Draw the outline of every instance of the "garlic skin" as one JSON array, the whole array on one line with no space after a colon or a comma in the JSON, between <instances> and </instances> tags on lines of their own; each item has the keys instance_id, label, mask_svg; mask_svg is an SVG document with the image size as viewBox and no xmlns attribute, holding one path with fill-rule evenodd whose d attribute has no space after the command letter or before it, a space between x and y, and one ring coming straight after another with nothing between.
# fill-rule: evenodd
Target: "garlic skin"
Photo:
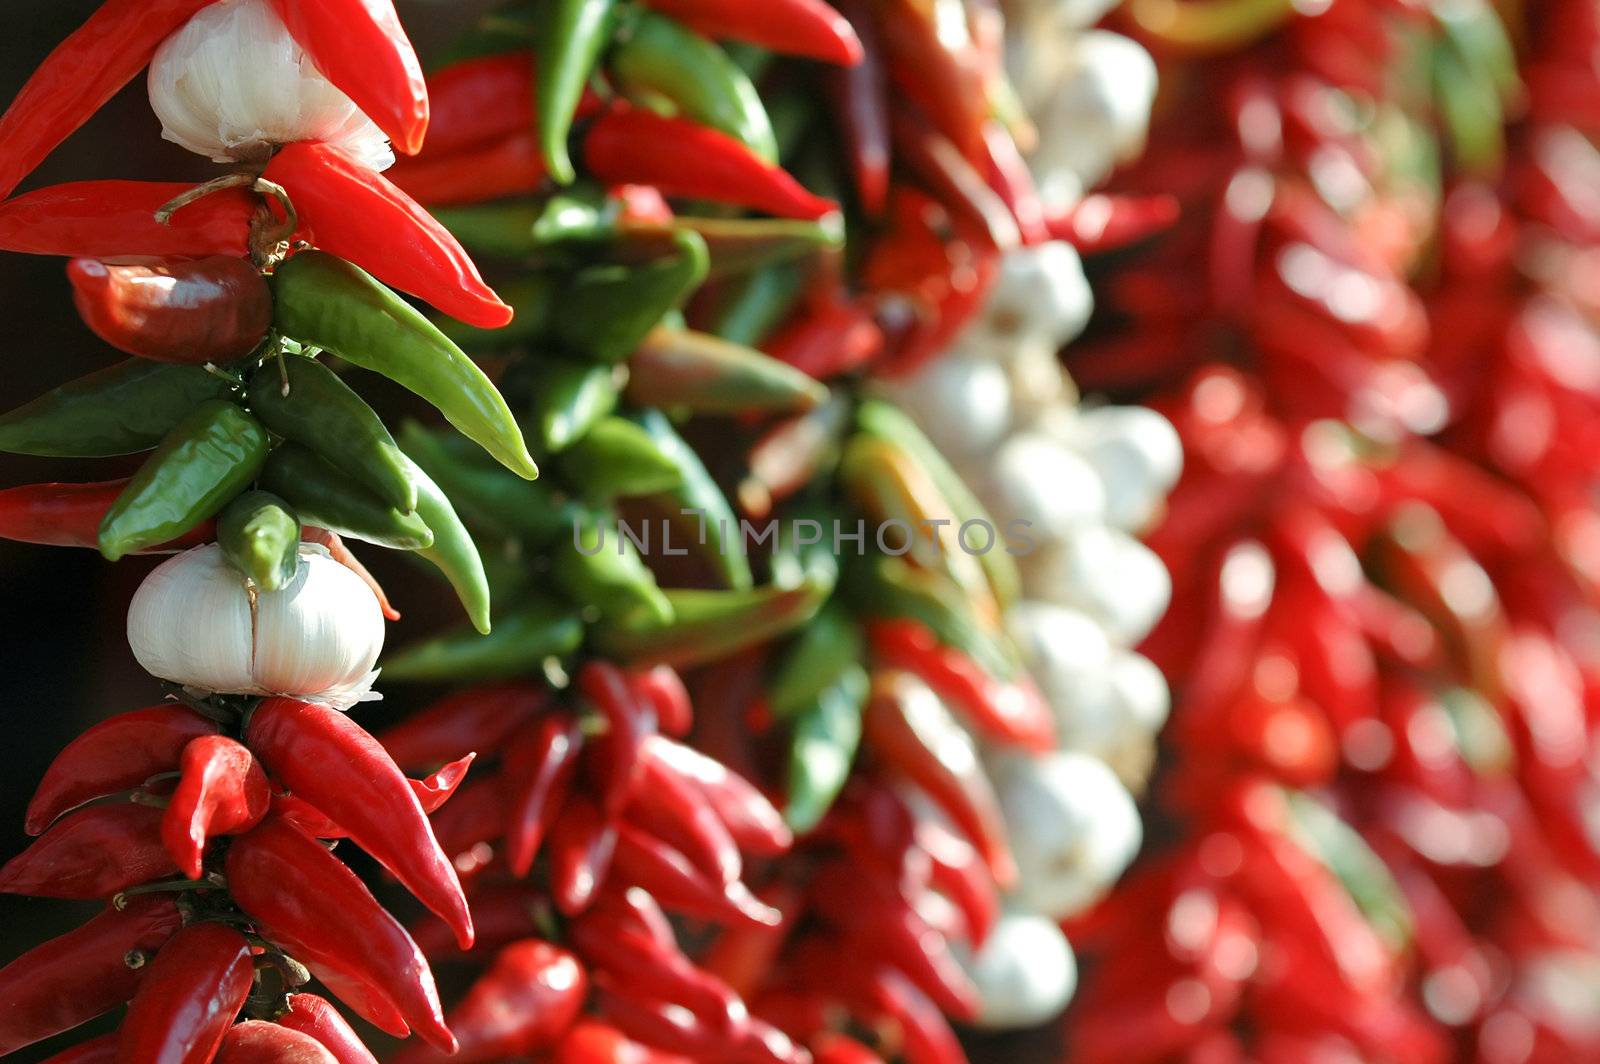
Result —
<instances>
[{"instance_id":1,"label":"garlic skin","mask_svg":"<svg viewBox=\"0 0 1600 1064\"><path fill-rule=\"evenodd\" d=\"M1151 525L1181 474L1183 463L1182 443L1173 425L1159 413L1142 407L1104 407L1083 412L1068 431L1071 438L1065 441L1074 446L1096 470L1105 485L1107 501L1106 515L1109 524L1132 533Z\"/></svg>"},{"instance_id":2,"label":"garlic skin","mask_svg":"<svg viewBox=\"0 0 1600 1064\"><path fill-rule=\"evenodd\" d=\"M955 352L921 366L914 374L892 381L887 387L890 397L916 419L942 453L955 461L985 455L994 449L1012 427L1012 392L1005 368L993 361Z\"/></svg>"},{"instance_id":3,"label":"garlic skin","mask_svg":"<svg viewBox=\"0 0 1600 1064\"><path fill-rule=\"evenodd\" d=\"M1011 1029L1041 1025L1058 1015L1074 994L1077 984L1076 958L1060 927L1048 920L1032 914L1003 913L985 943L974 957L962 951L957 955L978 990L981 1004L976 1024L989 1029Z\"/></svg>"},{"instance_id":4,"label":"garlic skin","mask_svg":"<svg viewBox=\"0 0 1600 1064\"><path fill-rule=\"evenodd\" d=\"M304 544L299 549L300 563L294 581L277 593L248 588L246 578L227 562L218 544L207 544L175 556L153 570L132 597L127 620L128 640L138 663L151 674L190 687L218 693L292 696L345 708L367 696L384 638L384 622L377 599L362 579L316 545Z\"/></svg>"},{"instance_id":5,"label":"garlic skin","mask_svg":"<svg viewBox=\"0 0 1600 1064\"><path fill-rule=\"evenodd\" d=\"M150 65L147 84L150 104L163 125L163 138L217 162L264 161L276 145L300 141L320 141L340 147L372 170L384 170L395 161L386 136L345 94L324 78L287 30L267 0L218 0L202 10L160 46Z\"/></svg>"},{"instance_id":6,"label":"garlic skin","mask_svg":"<svg viewBox=\"0 0 1600 1064\"><path fill-rule=\"evenodd\" d=\"M1109 174L1117 164L1142 151L1158 77L1153 59L1137 42L1107 31L1091 30L1078 35L1058 71L1031 73L1028 80L1034 93L1024 92L1024 102L1038 125L1039 147L1030 160L1043 197L1050 206L1066 207Z\"/></svg>"},{"instance_id":7,"label":"garlic skin","mask_svg":"<svg viewBox=\"0 0 1600 1064\"><path fill-rule=\"evenodd\" d=\"M1059 543L1073 536L1079 528L1092 527L1103 518L1105 507L1105 489L1092 467L1079 455L1049 437L1037 432L1023 432L1008 438L993 456L988 478L971 483L995 520L1003 526L1012 521L1030 522L1029 532L1041 543Z\"/></svg>"}]
</instances>

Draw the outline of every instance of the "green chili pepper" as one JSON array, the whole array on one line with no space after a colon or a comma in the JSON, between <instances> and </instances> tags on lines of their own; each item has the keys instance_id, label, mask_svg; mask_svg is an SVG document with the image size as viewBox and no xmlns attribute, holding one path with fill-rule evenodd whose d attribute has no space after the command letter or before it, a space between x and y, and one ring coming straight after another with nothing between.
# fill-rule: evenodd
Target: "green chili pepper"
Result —
<instances>
[{"instance_id":1,"label":"green chili pepper","mask_svg":"<svg viewBox=\"0 0 1600 1064\"><path fill-rule=\"evenodd\" d=\"M1399 952L1408 948L1413 928L1412 915L1401 891L1385 864L1369 847L1364 839L1334 812L1313 797L1302 792L1288 791L1284 795L1290 813L1291 837L1320 862L1339 880L1368 921L1391 948Z\"/></svg>"},{"instance_id":2,"label":"green chili pepper","mask_svg":"<svg viewBox=\"0 0 1600 1064\"><path fill-rule=\"evenodd\" d=\"M559 304L559 290L551 274L534 272L522 276L498 287L497 291L503 301L513 308L514 316L510 325L497 329L483 329L467 325L451 318L440 317L432 323L450 342L476 350L493 350L516 346L539 338L548 331L555 317L555 309Z\"/></svg>"},{"instance_id":3,"label":"green chili pepper","mask_svg":"<svg viewBox=\"0 0 1600 1064\"><path fill-rule=\"evenodd\" d=\"M584 436L562 452L558 459L563 479L590 500L607 500L615 497L649 495L676 489L682 484L682 470L673 457L663 454L658 444L645 429L621 417L608 416L598 420Z\"/></svg>"},{"instance_id":4,"label":"green chili pepper","mask_svg":"<svg viewBox=\"0 0 1600 1064\"><path fill-rule=\"evenodd\" d=\"M603 654L631 664L669 664L680 667L706 663L783 635L808 622L830 593L830 585L806 582L794 587L773 586L737 591L672 590L665 592L675 619L667 625L624 624L610 616L603 616L592 629L596 644Z\"/></svg>"},{"instance_id":5,"label":"green chili pepper","mask_svg":"<svg viewBox=\"0 0 1600 1064\"><path fill-rule=\"evenodd\" d=\"M464 206L431 207L430 212L470 251L477 254L510 258L521 258L534 252L540 243L534 236L535 227L548 213L548 206L535 201L515 201Z\"/></svg>"},{"instance_id":6,"label":"green chili pepper","mask_svg":"<svg viewBox=\"0 0 1600 1064\"><path fill-rule=\"evenodd\" d=\"M0 451L51 457L97 457L132 453L152 448L199 403L226 397L232 386L228 380L201 367L160 363L135 358L116 364L63 385L0 417Z\"/></svg>"},{"instance_id":7,"label":"green chili pepper","mask_svg":"<svg viewBox=\"0 0 1600 1064\"><path fill-rule=\"evenodd\" d=\"M586 84L612 34L615 0L555 0L545 11L546 20L536 41L537 71L534 101L540 144L549 173L560 184L570 184L576 177L569 153L567 140Z\"/></svg>"},{"instance_id":8,"label":"green chili pepper","mask_svg":"<svg viewBox=\"0 0 1600 1064\"><path fill-rule=\"evenodd\" d=\"M624 92L666 98L685 116L737 139L770 164L778 161L778 148L771 124L758 93L749 76L716 43L665 16L649 11L640 11L625 24L622 38L609 55L608 69Z\"/></svg>"},{"instance_id":9,"label":"green chili pepper","mask_svg":"<svg viewBox=\"0 0 1600 1064\"><path fill-rule=\"evenodd\" d=\"M643 265L603 264L580 270L563 289L549 325L554 335L573 351L602 362L615 363L628 357L666 314L681 307L705 279L710 262L705 241L692 232L682 231L673 236L673 255Z\"/></svg>"},{"instance_id":10,"label":"green chili pepper","mask_svg":"<svg viewBox=\"0 0 1600 1064\"><path fill-rule=\"evenodd\" d=\"M784 817L797 834L812 829L827 814L845 785L861 741L863 714L870 688L868 673L861 665L852 663L843 669L804 706L799 709L793 719Z\"/></svg>"},{"instance_id":11,"label":"green chili pepper","mask_svg":"<svg viewBox=\"0 0 1600 1064\"><path fill-rule=\"evenodd\" d=\"M604 514L592 511L576 514L569 537L557 543L551 576L574 602L597 609L600 617L622 624L655 625L671 623L673 608L631 540Z\"/></svg>"},{"instance_id":12,"label":"green chili pepper","mask_svg":"<svg viewBox=\"0 0 1600 1064\"><path fill-rule=\"evenodd\" d=\"M682 408L694 413L724 414L801 412L819 406L830 395L827 387L806 374L759 351L700 332L659 328L651 332L630 358L627 397L636 406Z\"/></svg>"},{"instance_id":13,"label":"green chili pepper","mask_svg":"<svg viewBox=\"0 0 1600 1064\"><path fill-rule=\"evenodd\" d=\"M857 408L857 424L865 432L878 436L903 448L921 465L962 523L973 522L991 529L995 527L993 519L973 494L961 477L909 416L891 403L870 399ZM1002 608L1008 608L1020 596L1020 578L1015 561L1002 547L977 555L993 594Z\"/></svg>"},{"instance_id":14,"label":"green chili pepper","mask_svg":"<svg viewBox=\"0 0 1600 1064\"><path fill-rule=\"evenodd\" d=\"M536 545L554 540L566 531L570 516L543 483L524 481L500 467L476 461L482 452L461 453L439 435L412 421L402 425L401 438L406 455L434 481L469 524L504 538L517 538Z\"/></svg>"},{"instance_id":15,"label":"green chili pepper","mask_svg":"<svg viewBox=\"0 0 1600 1064\"><path fill-rule=\"evenodd\" d=\"M673 229L694 231L706 242L710 259L708 279L718 279L776 263L799 260L821 253L836 253L843 249L845 236L842 215L830 215L818 221L769 218L729 218L679 216L668 227L636 224L621 229L624 239L630 242L665 243Z\"/></svg>"},{"instance_id":16,"label":"green chili pepper","mask_svg":"<svg viewBox=\"0 0 1600 1064\"><path fill-rule=\"evenodd\" d=\"M415 509L417 493L395 441L376 413L330 369L313 359L281 355L274 365L271 361L255 373L246 392L253 414L272 432L314 451L384 501L405 513Z\"/></svg>"},{"instance_id":17,"label":"green chili pepper","mask_svg":"<svg viewBox=\"0 0 1600 1064\"><path fill-rule=\"evenodd\" d=\"M516 422L494 385L465 354L420 313L358 267L326 253L311 251L295 255L279 266L273 277L276 327L292 339L326 349L352 363L387 376L435 406L457 428L517 474L533 480L539 472L528 452Z\"/></svg>"},{"instance_id":18,"label":"green chili pepper","mask_svg":"<svg viewBox=\"0 0 1600 1064\"><path fill-rule=\"evenodd\" d=\"M217 540L228 560L263 590L276 591L288 586L293 580L298 568L301 524L286 502L277 496L263 491L252 491L236 498L223 509L217 524Z\"/></svg>"},{"instance_id":19,"label":"green chili pepper","mask_svg":"<svg viewBox=\"0 0 1600 1064\"><path fill-rule=\"evenodd\" d=\"M711 331L726 341L758 348L788 316L797 303L804 288L805 273L792 262L781 262L747 273L720 290L714 305L710 310Z\"/></svg>"},{"instance_id":20,"label":"green chili pepper","mask_svg":"<svg viewBox=\"0 0 1600 1064\"><path fill-rule=\"evenodd\" d=\"M987 671L1003 681L1016 675L1018 668L1014 649L1003 634L990 630L973 615L960 589L943 574L917 569L901 558L878 555L864 560L843 584L856 610L864 616L913 619L931 629L940 642L961 651Z\"/></svg>"},{"instance_id":21,"label":"green chili pepper","mask_svg":"<svg viewBox=\"0 0 1600 1064\"><path fill-rule=\"evenodd\" d=\"M224 400L208 400L192 410L166 436L113 503L100 522L98 537L101 553L110 560L175 538L218 511L256 477L266 459L269 446L267 432L239 406Z\"/></svg>"},{"instance_id":22,"label":"green chili pepper","mask_svg":"<svg viewBox=\"0 0 1600 1064\"><path fill-rule=\"evenodd\" d=\"M489 633L491 625L491 592L476 545L447 497L419 466L408 458L406 463L418 489L417 513L434 535L431 545L417 548L417 553L440 570L454 589L472 624L481 633Z\"/></svg>"},{"instance_id":23,"label":"green chili pepper","mask_svg":"<svg viewBox=\"0 0 1600 1064\"><path fill-rule=\"evenodd\" d=\"M785 651L777 668L766 686L768 704L776 718L785 719L795 716L816 702L824 690L837 682L841 675L853 667L859 668L864 656L864 643L860 628L848 610L836 600L825 605Z\"/></svg>"},{"instance_id":24,"label":"green chili pepper","mask_svg":"<svg viewBox=\"0 0 1600 1064\"><path fill-rule=\"evenodd\" d=\"M259 486L287 500L302 520L337 533L393 549L412 550L431 546L435 535L419 513L404 513L380 500L311 450L287 442L275 448L261 472Z\"/></svg>"},{"instance_id":25,"label":"green chili pepper","mask_svg":"<svg viewBox=\"0 0 1600 1064\"><path fill-rule=\"evenodd\" d=\"M753 581L736 514L695 450L684 441L660 411L651 410L638 413L634 419L652 439L659 453L676 464L681 483L661 496L675 516L690 516L696 527L696 542L726 586L735 589L751 588Z\"/></svg>"},{"instance_id":26,"label":"green chili pepper","mask_svg":"<svg viewBox=\"0 0 1600 1064\"><path fill-rule=\"evenodd\" d=\"M466 627L405 647L382 662L382 677L387 681L410 682L446 682L503 678L535 672L547 658L570 656L582 643L585 628L573 609L554 600L540 598L518 605L497 618L492 634L483 635Z\"/></svg>"},{"instance_id":27,"label":"green chili pepper","mask_svg":"<svg viewBox=\"0 0 1600 1064\"><path fill-rule=\"evenodd\" d=\"M589 184L578 184L550 197L530 230L536 247L546 247L572 240L590 240L609 236L614 228L618 205L603 189Z\"/></svg>"},{"instance_id":28,"label":"green chili pepper","mask_svg":"<svg viewBox=\"0 0 1600 1064\"><path fill-rule=\"evenodd\" d=\"M550 453L561 452L586 435L598 421L615 411L619 396L619 382L616 367L559 359L551 359L538 364L533 372L535 378L532 417L541 444Z\"/></svg>"}]
</instances>

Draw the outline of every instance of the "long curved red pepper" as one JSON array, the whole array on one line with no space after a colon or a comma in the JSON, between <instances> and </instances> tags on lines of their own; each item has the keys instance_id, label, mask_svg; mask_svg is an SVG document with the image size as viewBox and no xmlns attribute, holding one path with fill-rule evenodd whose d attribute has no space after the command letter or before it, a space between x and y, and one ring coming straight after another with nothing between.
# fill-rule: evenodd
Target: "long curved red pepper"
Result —
<instances>
[{"instance_id":1,"label":"long curved red pepper","mask_svg":"<svg viewBox=\"0 0 1600 1064\"><path fill-rule=\"evenodd\" d=\"M523 877L531 870L540 846L561 810L572 784L584 743L580 722L569 714L552 714L531 725L527 735L518 737L506 754L506 776L512 787L506 824L506 860L514 876Z\"/></svg>"},{"instance_id":2,"label":"long curved red pepper","mask_svg":"<svg viewBox=\"0 0 1600 1064\"><path fill-rule=\"evenodd\" d=\"M689 693L682 679L671 665L657 665L646 670L630 673L629 682L637 696L643 699L653 708L659 729L664 734L678 738L685 736L693 727L693 707Z\"/></svg>"},{"instance_id":3,"label":"long curved red pepper","mask_svg":"<svg viewBox=\"0 0 1600 1064\"><path fill-rule=\"evenodd\" d=\"M639 785L625 813L628 820L678 849L698 868L725 885L739 880L742 873L742 859L734 839L703 792L692 781L673 771L658 759L643 760Z\"/></svg>"},{"instance_id":4,"label":"long curved red pepper","mask_svg":"<svg viewBox=\"0 0 1600 1064\"><path fill-rule=\"evenodd\" d=\"M214 1060L216 1064L339 1064L337 1058L313 1036L277 1023L258 1020L247 1020L227 1030Z\"/></svg>"},{"instance_id":5,"label":"long curved red pepper","mask_svg":"<svg viewBox=\"0 0 1600 1064\"><path fill-rule=\"evenodd\" d=\"M279 818L271 817L231 843L226 859L226 875L236 903L274 939L326 981L324 970L337 977L328 986L355 1008L366 1002L363 1015L380 1015L385 1004L430 1043L450 1051L456 1042L446 1027L430 967L401 924L379 904L356 874L310 837Z\"/></svg>"},{"instance_id":6,"label":"long curved red pepper","mask_svg":"<svg viewBox=\"0 0 1600 1064\"><path fill-rule=\"evenodd\" d=\"M268 286L249 259L228 256L210 256L199 260L137 265L117 265L90 258L75 258L66 266L75 304L84 323L100 338L120 350L150 360L185 364L224 363L249 355L265 338L272 321L272 300Z\"/></svg>"},{"instance_id":7,"label":"long curved red pepper","mask_svg":"<svg viewBox=\"0 0 1600 1064\"><path fill-rule=\"evenodd\" d=\"M75 1027L127 1001L137 990L143 971L126 963L131 956L154 953L183 925L181 916L171 898L148 896L129 899L123 909L109 908L76 929L41 944L0 969L0 1056Z\"/></svg>"},{"instance_id":8,"label":"long curved red pepper","mask_svg":"<svg viewBox=\"0 0 1600 1064\"><path fill-rule=\"evenodd\" d=\"M863 54L861 44L850 22L822 0L773 0L753 5L743 0L647 0L647 5L708 36L737 39L762 46L778 53L808 57L830 63L849 66L860 62Z\"/></svg>"},{"instance_id":9,"label":"long curved red pepper","mask_svg":"<svg viewBox=\"0 0 1600 1064\"><path fill-rule=\"evenodd\" d=\"M744 1019L744 1005L723 981L695 966L674 944L669 946L655 940L649 933L637 927L624 903L607 899L573 921L568 928L571 944L589 965L618 979L626 979L637 992L659 1000L680 1004L713 1026L728 1030Z\"/></svg>"},{"instance_id":10,"label":"long curved red pepper","mask_svg":"<svg viewBox=\"0 0 1600 1064\"><path fill-rule=\"evenodd\" d=\"M594 744L597 755L591 762L597 778L601 808L608 818L618 816L629 801L642 771L641 748L647 737L656 732L654 710L634 693L625 674L615 666L602 661L590 661L580 669L576 678L576 688L604 717L608 726L605 735Z\"/></svg>"},{"instance_id":11,"label":"long curved red pepper","mask_svg":"<svg viewBox=\"0 0 1600 1064\"><path fill-rule=\"evenodd\" d=\"M443 226L396 186L337 147L318 143L295 143L282 148L269 163L263 176L285 188L317 247L362 266L381 281L421 299L446 314L480 328L497 328L510 322L514 312L485 283L467 253Z\"/></svg>"},{"instance_id":12,"label":"long curved red pepper","mask_svg":"<svg viewBox=\"0 0 1600 1064\"><path fill-rule=\"evenodd\" d=\"M195 880L201 877L205 844L212 836L236 834L251 828L265 816L272 800L269 785L262 767L247 747L225 736L211 735L192 740L182 752L179 783L168 799L161 830L163 843L184 874Z\"/></svg>"},{"instance_id":13,"label":"long curved red pepper","mask_svg":"<svg viewBox=\"0 0 1600 1064\"><path fill-rule=\"evenodd\" d=\"M472 904L477 937L472 953L482 954L536 934L539 929L535 921L535 912L546 903L548 895L525 882L496 884L473 891ZM463 958L467 953L460 951L444 923L430 915L412 925L409 930L422 951L435 961Z\"/></svg>"},{"instance_id":14,"label":"long curved red pepper","mask_svg":"<svg viewBox=\"0 0 1600 1064\"><path fill-rule=\"evenodd\" d=\"M81 1043L48 1058L40 1064L116 1064L117 1054L117 1034L113 1032L104 1036Z\"/></svg>"},{"instance_id":15,"label":"long curved red pepper","mask_svg":"<svg viewBox=\"0 0 1600 1064\"><path fill-rule=\"evenodd\" d=\"M603 813L596 802L586 794L576 793L566 804L561 815L552 827L550 841L552 889L557 908L567 916L583 911L592 902L612 865L617 847L618 830Z\"/></svg>"},{"instance_id":16,"label":"long curved red pepper","mask_svg":"<svg viewBox=\"0 0 1600 1064\"><path fill-rule=\"evenodd\" d=\"M410 717L379 732L376 738L397 764L408 770L428 769L470 753L498 750L549 702L549 692L543 688L523 680L474 686L447 696Z\"/></svg>"},{"instance_id":17,"label":"long curved red pepper","mask_svg":"<svg viewBox=\"0 0 1600 1064\"><path fill-rule=\"evenodd\" d=\"M328 81L345 93L390 139L396 149L409 155L420 151L429 125L429 98L420 63L390 0L272 0L273 7L289 32Z\"/></svg>"},{"instance_id":18,"label":"long curved red pepper","mask_svg":"<svg viewBox=\"0 0 1600 1064\"><path fill-rule=\"evenodd\" d=\"M98 530L103 517L129 483L124 479L89 483L47 483L21 486L0 490L0 538L35 544L98 549ZM176 539L135 553L171 553L214 540L214 522L207 520Z\"/></svg>"},{"instance_id":19,"label":"long curved red pepper","mask_svg":"<svg viewBox=\"0 0 1600 1064\"><path fill-rule=\"evenodd\" d=\"M189 926L176 933L158 952L148 968L119 1029L118 1060L156 1064L209 1064L250 992L253 979L253 958L250 944L241 933L220 923L206 922Z\"/></svg>"},{"instance_id":20,"label":"long curved red pepper","mask_svg":"<svg viewBox=\"0 0 1600 1064\"><path fill-rule=\"evenodd\" d=\"M772 927L781 921L781 914L762 903L739 881L724 885L700 873L681 852L632 824L623 822L616 825L617 841L613 860L614 872L621 882L640 887L654 896L666 908L685 915L720 922L746 921Z\"/></svg>"},{"instance_id":21,"label":"long curved red pepper","mask_svg":"<svg viewBox=\"0 0 1600 1064\"><path fill-rule=\"evenodd\" d=\"M7 148L0 160L0 200L6 197L56 147L106 103L150 61L160 43L213 0L107 0L88 20L52 51L29 78L0 119L0 142Z\"/></svg>"},{"instance_id":22,"label":"long curved red pepper","mask_svg":"<svg viewBox=\"0 0 1600 1064\"><path fill-rule=\"evenodd\" d=\"M315 994L297 993L288 996L289 1010L275 1017L278 1024L310 1036L325 1047L338 1064L376 1064L376 1060L349 1024L334 1006L325 999Z\"/></svg>"},{"instance_id":23,"label":"long curved red pepper","mask_svg":"<svg viewBox=\"0 0 1600 1064\"><path fill-rule=\"evenodd\" d=\"M615 1028L587 1018L577 1024L562 1041L556 1051L552 1064L690 1064L690 1058L661 1052L633 1042Z\"/></svg>"},{"instance_id":24,"label":"long curved red pepper","mask_svg":"<svg viewBox=\"0 0 1600 1064\"><path fill-rule=\"evenodd\" d=\"M192 184L119 180L92 180L46 186L0 204L0 250L56 256L107 258L131 256L190 256L223 255L242 257L248 253L250 225L258 200L244 189L224 189L180 208L165 225L155 220L155 212L173 198L192 190Z\"/></svg>"},{"instance_id":25,"label":"long curved red pepper","mask_svg":"<svg viewBox=\"0 0 1600 1064\"><path fill-rule=\"evenodd\" d=\"M401 161L387 171L386 178L417 202L431 206L471 204L534 192L548 175L534 132L519 130L496 141L467 148L447 156L429 154L418 159Z\"/></svg>"},{"instance_id":26,"label":"long curved red pepper","mask_svg":"<svg viewBox=\"0 0 1600 1064\"><path fill-rule=\"evenodd\" d=\"M460 786L477 755L470 754L446 765L423 779L407 780L416 795L424 813L431 814L442 808ZM346 830L303 798L295 795L281 793L270 796L273 811L291 821L302 831L317 838L331 840L349 837Z\"/></svg>"},{"instance_id":27,"label":"long curved red pepper","mask_svg":"<svg viewBox=\"0 0 1600 1064\"><path fill-rule=\"evenodd\" d=\"M184 749L193 739L217 734L218 725L185 706L169 702L123 713L96 724L72 740L52 761L28 805L24 830L36 837L61 815L87 802L133 788L157 774L177 770Z\"/></svg>"},{"instance_id":28,"label":"long curved red pepper","mask_svg":"<svg viewBox=\"0 0 1600 1064\"><path fill-rule=\"evenodd\" d=\"M776 807L754 786L719 762L685 745L657 736L644 743L643 758L659 760L669 769L694 782L710 802L742 851L760 856L777 856L787 851L793 843L793 836Z\"/></svg>"},{"instance_id":29,"label":"long curved red pepper","mask_svg":"<svg viewBox=\"0 0 1600 1064\"><path fill-rule=\"evenodd\" d=\"M503 138L517 131L534 129L534 59L526 50L466 59L431 72L426 82L432 112L426 154L431 157L447 156Z\"/></svg>"},{"instance_id":30,"label":"long curved red pepper","mask_svg":"<svg viewBox=\"0 0 1600 1064\"><path fill-rule=\"evenodd\" d=\"M640 184L656 186L663 195L708 200L742 206L783 217L814 220L839 209L833 201L814 195L783 170L762 160L735 138L684 119L659 116L647 110L617 103L596 117L587 132L583 149L585 166L594 177L607 184Z\"/></svg>"},{"instance_id":31,"label":"long curved red pepper","mask_svg":"<svg viewBox=\"0 0 1600 1064\"><path fill-rule=\"evenodd\" d=\"M349 837L383 864L416 896L451 925L464 948L472 944L472 922L458 876L438 844L419 801L408 780L377 740L339 711L323 705L273 697L260 703L250 716L244 739L275 778L348 831Z\"/></svg>"},{"instance_id":32,"label":"long curved red pepper","mask_svg":"<svg viewBox=\"0 0 1600 1064\"><path fill-rule=\"evenodd\" d=\"M68 814L0 869L0 892L69 899L96 899L109 897L133 885L174 874L178 867L160 843L161 810L134 804L111 804L90 807Z\"/></svg>"},{"instance_id":33,"label":"long curved red pepper","mask_svg":"<svg viewBox=\"0 0 1600 1064\"><path fill-rule=\"evenodd\" d=\"M527 939L504 947L449 1014L448 1020L461 1045L458 1053L449 1057L422 1047L409 1047L394 1058L397 1064L432 1064L448 1060L468 1064L533 1055L556 1044L577 1018L588 992L588 976L572 953L539 939Z\"/></svg>"}]
</instances>

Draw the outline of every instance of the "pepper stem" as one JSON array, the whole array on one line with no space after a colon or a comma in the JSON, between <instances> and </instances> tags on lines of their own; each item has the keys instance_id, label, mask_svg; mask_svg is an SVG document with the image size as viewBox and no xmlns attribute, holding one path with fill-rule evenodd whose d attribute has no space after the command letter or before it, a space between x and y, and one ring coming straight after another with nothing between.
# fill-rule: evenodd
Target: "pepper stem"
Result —
<instances>
[{"instance_id":1,"label":"pepper stem","mask_svg":"<svg viewBox=\"0 0 1600 1064\"><path fill-rule=\"evenodd\" d=\"M194 186L165 203L155 211L154 218L162 225L170 224L172 216L184 207L205 197L226 189L248 187L258 195L276 200L284 215L282 222L263 204L252 219L250 237L251 257L258 267L269 268L286 257L298 224L298 215L285 188L254 173L232 173Z\"/></svg>"}]
</instances>

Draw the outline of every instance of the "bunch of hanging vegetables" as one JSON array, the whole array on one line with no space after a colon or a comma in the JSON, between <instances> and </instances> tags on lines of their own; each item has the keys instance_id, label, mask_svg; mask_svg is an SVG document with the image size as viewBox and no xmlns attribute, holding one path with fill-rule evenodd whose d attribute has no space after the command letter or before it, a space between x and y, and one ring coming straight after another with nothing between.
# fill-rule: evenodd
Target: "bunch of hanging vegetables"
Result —
<instances>
[{"instance_id":1,"label":"bunch of hanging vegetables","mask_svg":"<svg viewBox=\"0 0 1600 1064\"><path fill-rule=\"evenodd\" d=\"M1174 222L1166 191L1109 197L1090 190L1141 146L1155 69L1138 44L1091 26L1100 3L1018 4L1016 37L988 0L514 0L486 13L425 69L388 0L107 0L35 70L0 122L0 250L61 257L83 324L126 358L0 415L0 451L74 459L144 455L129 479L0 488L0 536L31 543L163 556L128 604L127 639L151 680L151 705L104 719L60 752L27 809L28 847L0 869L0 891L102 903L98 916L0 967L0 1055L47 1042L57 1062L271 1062L470 1061L958 1064L966 1058L952 1025L1032 1026L1060 1014L1077 981L1062 921L1096 902L1132 859L1167 688L1137 645L1166 607L1166 570L1136 538L1160 516L1184 449L1163 417L1135 407L1080 408L1055 353L1087 323L1091 300L1078 254L1116 250ZM221 165L201 184L107 180L14 190L51 151L143 69L164 137ZM385 594L351 544L412 553L450 584L467 618L428 618L436 634L383 655L385 626L413 596ZM440 415L390 426L367 401L377 373ZM415 716L382 720L378 681L443 692Z\"/></svg>"}]
</instances>

